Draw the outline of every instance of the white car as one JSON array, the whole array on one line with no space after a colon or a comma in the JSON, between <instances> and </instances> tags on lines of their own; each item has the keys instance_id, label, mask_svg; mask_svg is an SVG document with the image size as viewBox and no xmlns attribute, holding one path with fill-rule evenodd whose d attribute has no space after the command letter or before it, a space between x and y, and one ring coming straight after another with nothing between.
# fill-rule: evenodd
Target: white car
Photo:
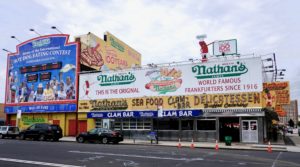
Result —
<instances>
[{"instance_id":1,"label":"white car","mask_svg":"<svg viewBox=\"0 0 300 167\"><path fill-rule=\"evenodd\" d=\"M7 137L15 138L19 136L19 128L14 126L0 126L0 137L1 139Z\"/></svg>"}]
</instances>

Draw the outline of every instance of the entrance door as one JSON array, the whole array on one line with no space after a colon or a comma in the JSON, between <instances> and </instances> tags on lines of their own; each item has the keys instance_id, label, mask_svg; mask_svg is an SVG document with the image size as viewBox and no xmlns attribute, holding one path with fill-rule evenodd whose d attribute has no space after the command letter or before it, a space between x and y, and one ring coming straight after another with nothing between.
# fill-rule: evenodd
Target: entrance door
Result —
<instances>
[{"instance_id":1,"label":"entrance door","mask_svg":"<svg viewBox=\"0 0 300 167\"><path fill-rule=\"evenodd\" d=\"M68 132L69 136L76 136L76 120L69 120L69 125L68 130L69 134Z\"/></svg>"},{"instance_id":2,"label":"entrance door","mask_svg":"<svg viewBox=\"0 0 300 167\"><path fill-rule=\"evenodd\" d=\"M87 121L85 120L83 121L79 121L79 133L83 132L87 132Z\"/></svg>"},{"instance_id":3,"label":"entrance door","mask_svg":"<svg viewBox=\"0 0 300 167\"><path fill-rule=\"evenodd\" d=\"M226 117L224 118L219 118L219 133L220 141L225 141L225 136L231 136L233 142L239 142L240 140L240 129L239 118L237 117Z\"/></svg>"},{"instance_id":4,"label":"entrance door","mask_svg":"<svg viewBox=\"0 0 300 167\"><path fill-rule=\"evenodd\" d=\"M248 143L258 143L258 135L257 124L257 120L243 120L242 123L243 126L242 131L242 141Z\"/></svg>"},{"instance_id":5,"label":"entrance door","mask_svg":"<svg viewBox=\"0 0 300 167\"><path fill-rule=\"evenodd\" d=\"M53 120L53 124L56 125L60 125L60 120Z\"/></svg>"}]
</instances>

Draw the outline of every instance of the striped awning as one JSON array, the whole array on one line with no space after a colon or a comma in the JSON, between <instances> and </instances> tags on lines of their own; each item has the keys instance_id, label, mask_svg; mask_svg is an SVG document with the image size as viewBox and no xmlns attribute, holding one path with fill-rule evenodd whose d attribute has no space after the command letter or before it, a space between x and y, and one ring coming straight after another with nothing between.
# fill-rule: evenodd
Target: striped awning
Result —
<instances>
[{"instance_id":1,"label":"striped awning","mask_svg":"<svg viewBox=\"0 0 300 167\"><path fill-rule=\"evenodd\" d=\"M263 108L237 108L239 109L235 108L231 109L221 108L222 109L218 108L220 109L203 109L203 113L226 113L224 112L229 113L252 113L263 112L262 109Z\"/></svg>"}]
</instances>

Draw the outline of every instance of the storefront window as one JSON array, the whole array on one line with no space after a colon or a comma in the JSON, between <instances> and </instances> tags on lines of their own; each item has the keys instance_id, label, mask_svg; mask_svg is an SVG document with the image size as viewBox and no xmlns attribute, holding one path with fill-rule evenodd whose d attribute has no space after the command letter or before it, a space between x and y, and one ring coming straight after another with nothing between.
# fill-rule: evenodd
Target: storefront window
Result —
<instances>
[{"instance_id":1,"label":"storefront window","mask_svg":"<svg viewBox=\"0 0 300 167\"><path fill-rule=\"evenodd\" d=\"M197 130L216 130L216 120L197 120Z\"/></svg>"},{"instance_id":2,"label":"storefront window","mask_svg":"<svg viewBox=\"0 0 300 167\"><path fill-rule=\"evenodd\" d=\"M95 119L95 127L98 128L102 128L102 119Z\"/></svg>"},{"instance_id":3,"label":"storefront window","mask_svg":"<svg viewBox=\"0 0 300 167\"><path fill-rule=\"evenodd\" d=\"M139 119L133 118L130 118L126 119L122 119L124 120L119 119L115 120L115 130L119 130L121 129L121 125L123 125L123 130L150 130L151 128L151 119Z\"/></svg>"},{"instance_id":4,"label":"storefront window","mask_svg":"<svg viewBox=\"0 0 300 167\"><path fill-rule=\"evenodd\" d=\"M174 119L168 118L170 119L166 118L168 119L159 119L157 124L157 119L154 119L153 124L154 129L157 129L157 126L159 130L179 130L179 121L178 119Z\"/></svg>"},{"instance_id":5,"label":"storefront window","mask_svg":"<svg viewBox=\"0 0 300 167\"><path fill-rule=\"evenodd\" d=\"M182 120L181 123L181 129L184 130L193 130L194 120Z\"/></svg>"}]
</instances>

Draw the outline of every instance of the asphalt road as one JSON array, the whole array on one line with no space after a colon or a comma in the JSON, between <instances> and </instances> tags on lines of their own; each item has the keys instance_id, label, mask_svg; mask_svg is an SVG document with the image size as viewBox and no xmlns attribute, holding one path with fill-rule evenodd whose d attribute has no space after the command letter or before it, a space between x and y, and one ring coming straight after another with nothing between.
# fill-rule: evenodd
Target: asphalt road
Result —
<instances>
[{"instance_id":1,"label":"asphalt road","mask_svg":"<svg viewBox=\"0 0 300 167\"><path fill-rule=\"evenodd\" d=\"M161 167L230 167L234 166L239 167L247 166L260 167L300 167L300 153L282 152L278 152L268 153L263 151L222 150L216 151L212 149L204 149L198 148L194 149L184 148L179 149L174 147L148 146L136 145L127 145L123 144L115 145L111 144L107 145L99 144L82 144L71 142L54 142L26 141L6 139L0 139L0 166L11 167L47 166L64 167L78 167L80 166L95 167Z\"/></svg>"}]
</instances>

